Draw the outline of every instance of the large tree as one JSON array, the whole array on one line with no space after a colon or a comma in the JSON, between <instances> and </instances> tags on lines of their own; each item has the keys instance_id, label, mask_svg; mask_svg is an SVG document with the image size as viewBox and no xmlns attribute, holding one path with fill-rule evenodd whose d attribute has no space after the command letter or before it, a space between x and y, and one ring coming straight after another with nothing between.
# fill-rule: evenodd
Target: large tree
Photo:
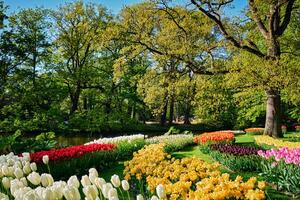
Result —
<instances>
[{"instance_id":1,"label":"large tree","mask_svg":"<svg viewBox=\"0 0 300 200\"><path fill-rule=\"evenodd\" d=\"M57 51L61 57L56 71L60 74L68 88L71 102L70 110L70 114L73 114L79 108L79 102L82 90L86 88L95 62L95 58L100 57L99 50L103 41L101 40L103 32L108 22L111 18L105 9L105 8L99 5L89 4L85 4L79 0L78 2L66 4L54 13L54 17L58 35L55 42L58 48Z\"/></svg>"},{"instance_id":2,"label":"large tree","mask_svg":"<svg viewBox=\"0 0 300 200\"><path fill-rule=\"evenodd\" d=\"M259 63L266 66L264 67L271 73L278 71L282 65L280 61L282 53L280 37L281 38L288 27L294 9L295 9L296 0L271 0L267 1L255 0L248 0L248 15L249 19L255 26L251 27L257 30L261 34L262 38L255 37L251 37L249 29L238 29L243 31L238 32L232 30L236 30L234 23L227 20L228 18L221 14L223 8L233 2L233 0L211 1L191 0L191 3L196 6L196 8L214 22L216 26L226 40L236 48L247 52L266 62ZM281 124L281 88L271 84L270 87L265 88L265 92L267 96L266 116L265 129L265 134L271 135L274 137L282 137ZM269 76L269 80L265 82L272 81L272 76ZM251 60L256 57L250 56ZM240 23L240 27L244 25Z\"/></svg>"}]
</instances>

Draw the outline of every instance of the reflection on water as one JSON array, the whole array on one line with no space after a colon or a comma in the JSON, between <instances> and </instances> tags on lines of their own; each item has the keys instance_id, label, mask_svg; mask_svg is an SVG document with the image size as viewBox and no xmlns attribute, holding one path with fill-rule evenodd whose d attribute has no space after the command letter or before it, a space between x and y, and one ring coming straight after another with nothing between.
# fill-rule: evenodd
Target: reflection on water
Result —
<instances>
[{"instance_id":1,"label":"reflection on water","mask_svg":"<svg viewBox=\"0 0 300 200\"><path fill-rule=\"evenodd\" d=\"M56 139L58 143L59 146L68 146L81 145L86 143L97 138L100 138L98 137L81 136L57 136Z\"/></svg>"}]
</instances>

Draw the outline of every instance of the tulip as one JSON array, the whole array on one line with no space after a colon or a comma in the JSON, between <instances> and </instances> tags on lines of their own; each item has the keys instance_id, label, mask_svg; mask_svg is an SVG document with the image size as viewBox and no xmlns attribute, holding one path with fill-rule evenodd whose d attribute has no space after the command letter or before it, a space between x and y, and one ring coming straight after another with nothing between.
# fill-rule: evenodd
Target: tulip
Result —
<instances>
[{"instance_id":1,"label":"tulip","mask_svg":"<svg viewBox=\"0 0 300 200\"><path fill-rule=\"evenodd\" d=\"M118 199L118 194L116 188L111 188L108 192L108 197L109 199L116 198L117 197Z\"/></svg>"},{"instance_id":2,"label":"tulip","mask_svg":"<svg viewBox=\"0 0 300 200\"><path fill-rule=\"evenodd\" d=\"M153 196L152 196L150 200L159 200L159 198L155 195Z\"/></svg>"},{"instance_id":3,"label":"tulip","mask_svg":"<svg viewBox=\"0 0 300 200\"><path fill-rule=\"evenodd\" d=\"M108 193L111 188L113 188L113 187L111 183L107 183L103 185L102 190L101 190L104 197L107 198L108 198Z\"/></svg>"},{"instance_id":4,"label":"tulip","mask_svg":"<svg viewBox=\"0 0 300 200\"><path fill-rule=\"evenodd\" d=\"M26 192L23 198L25 200L31 200L39 198L38 197L35 193L35 191L31 189L27 192Z\"/></svg>"},{"instance_id":5,"label":"tulip","mask_svg":"<svg viewBox=\"0 0 300 200\"><path fill-rule=\"evenodd\" d=\"M27 179L24 177L23 176L20 180L23 184L24 186L28 186Z\"/></svg>"},{"instance_id":6,"label":"tulip","mask_svg":"<svg viewBox=\"0 0 300 200\"><path fill-rule=\"evenodd\" d=\"M50 188L45 188L47 189L43 190L42 197L43 200L51 200L55 199L52 191Z\"/></svg>"},{"instance_id":7,"label":"tulip","mask_svg":"<svg viewBox=\"0 0 300 200\"><path fill-rule=\"evenodd\" d=\"M41 181L41 177L38 173L34 172L30 173L27 177L27 179L34 185L39 185Z\"/></svg>"},{"instance_id":8,"label":"tulip","mask_svg":"<svg viewBox=\"0 0 300 200\"><path fill-rule=\"evenodd\" d=\"M164 198L165 197L165 193L164 186L161 184L159 184L156 188L156 192L158 197L160 198Z\"/></svg>"},{"instance_id":9,"label":"tulip","mask_svg":"<svg viewBox=\"0 0 300 200\"><path fill-rule=\"evenodd\" d=\"M114 187L120 187L120 183L121 185L120 180L120 179L118 175L114 174L111 178L111 183L112 183Z\"/></svg>"},{"instance_id":10,"label":"tulip","mask_svg":"<svg viewBox=\"0 0 300 200\"><path fill-rule=\"evenodd\" d=\"M80 194L78 189L72 186L68 186L70 185L66 186L63 190L63 194L66 199L67 200L79 200L81 199Z\"/></svg>"},{"instance_id":11,"label":"tulip","mask_svg":"<svg viewBox=\"0 0 300 200\"><path fill-rule=\"evenodd\" d=\"M0 192L0 199L3 200L9 200L9 197L6 195Z\"/></svg>"},{"instance_id":12,"label":"tulip","mask_svg":"<svg viewBox=\"0 0 300 200\"><path fill-rule=\"evenodd\" d=\"M49 161L49 156L48 155L44 155L42 158L43 163L47 165L48 165Z\"/></svg>"},{"instance_id":13,"label":"tulip","mask_svg":"<svg viewBox=\"0 0 300 200\"><path fill-rule=\"evenodd\" d=\"M102 178L96 178L94 182L94 183L97 187L98 189L102 190L104 184L106 184L105 180Z\"/></svg>"},{"instance_id":14,"label":"tulip","mask_svg":"<svg viewBox=\"0 0 300 200\"><path fill-rule=\"evenodd\" d=\"M14 173L15 177L19 179L23 177L24 176L23 171L19 168L15 168Z\"/></svg>"},{"instance_id":15,"label":"tulip","mask_svg":"<svg viewBox=\"0 0 300 200\"><path fill-rule=\"evenodd\" d=\"M77 176L71 176L67 182L68 185L70 186L74 186L75 188L79 188L80 186L79 180L78 180Z\"/></svg>"},{"instance_id":16,"label":"tulip","mask_svg":"<svg viewBox=\"0 0 300 200\"><path fill-rule=\"evenodd\" d=\"M30 164L30 167L32 171L37 171L37 166L35 162L34 162Z\"/></svg>"},{"instance_id":17,"label":"tulip","mask_svg":"<svg viewBox=\"0 0 300 200\"><path fill-rule=\"evenodd\" d=\"M5 189L9 189L10 187L10 182L11 182L9 178L5 177L2 179L2 184Z\"/></svg>"},{"instance_id":18,"label":"tulip","mask_svg":"<svg viewBox=\"0 0 300 200\"><path fill-rule=\"evenodd\" d=\"M22 156L24 160L29 162L30 160L30 154L28 152L24 152L23 154L22 152Z\"/></svg>"},{"instance_id":19,"label":"tulip","mask_svg":"<svg viewBox=\"0 0 300 200\"><path fill-rule=\"evenodd\" d=\"M53 177L49 174L42 174L41 176L41 180L42 186L47 187L53 185L54 179L53 181Z\"/></svg>"},{"instance_id":20,"label":"tulip","mask_svg":"<svg viewBox=\"0 0 300 200\"><path fill-rule=\"evenodd\" d=\"M27 162L24 166L23 169L24 174L30 174L31 172L30 163Z\"/></svg>"},{"instance_id":21,"label":"tulip","mask_svg":"<svg viewBox=\"0 0 300 200\"><path fill-rule=\"evenodd\" d=\"M7 165L3 165L1 168L2 173L5 177L6 176L9 174L9 170Z\"/></svg>"},{"instance_id":22,"label":"tulip","mask_svg":"<svg viewBox=\"0 0 300 200\"><path fill-rule=\"evenodd\" d=\"M128 191L130 188L129 184L127 180L122 180L121 184L122 182L122 187L124 191Z\"/></svg>"},{"instance_id":23,"label":"tulip","mask_svg":"<svg viewBox=\"0 0 300 200\"><path fill-rule=\"evenodd\" d=\"M85 187L89 185L91 185L91 183L89 177L87 175L83 175L85 176L82 176L81 183L83 187Z\"/></svg>"},{"instance_id":24,"label":"tulip","mask_svg":"<svg viewBox=\"0 0 300 200\"><path fill-rule=\"evenodd\" d=\"M84 186L83 191L87 199L88 200L95 200L98 196L99 192L98 194L98 190L96 186L94 185L89 185L85 187Z\"/></svg>"},{"instance_id":25,"label":"tulip","mask_svg":"<svg viewBox=\"0 0 300 200\"><path fill-rule=\"evenodd\" d=\"M136 197L136 200L144 200L144 197L140 194L139 193Z\"/></svg>"},{"instance_id":26,"label":"tulip","mask_svg":"<svg viewBox=\"0 0 300 200\"><path fill-rule=\"evenodd\" d=\"M95 180L98 176L98 173L96 169L95 168L91 168L90 170L89 168L89 178L92 184L93 183L94 185Z\"/></svg>"}]
</instances>

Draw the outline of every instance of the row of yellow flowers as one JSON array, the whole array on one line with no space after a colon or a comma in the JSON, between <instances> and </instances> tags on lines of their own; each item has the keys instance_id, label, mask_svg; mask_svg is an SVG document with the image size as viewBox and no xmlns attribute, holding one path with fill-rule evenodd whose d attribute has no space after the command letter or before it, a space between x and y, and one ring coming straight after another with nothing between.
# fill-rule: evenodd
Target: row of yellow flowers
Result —
<instances>
[{"instance_id":1,"label":"row of yellow flowers","mask_svg":"<svg viewBox=\"0 0 300 200\"><path fill-rule=\"evenodd\" d=\"M264 136L255 136L254 138L256 143L260 145L266 144L267 145L273 146L278 148L285 147L289 148L290 149L300 148L300 142L295 142L285 141L281 139L276 139L269 136L268 136L262 135Z\"/></svg>"},{"instance_id":2,"label":"row of yellow flowers","mask_svg":"<svg viewBox=\"0 0 300 200\"><path fill-rule=\"evenodd\" d=\"M260 200L265 198L264 190L265 186L265 182L257 182L255 176L244 183L241 176L238 176L234 181L230 180L229 175L225 173L223 174L219 171L219 163L209 164L196 157L177 159L173 158L168 154L164 152L164 144L152 144L154 145L149 145L135 153L133 159L125 163L124 178L128 180L133 177L139 180L146 180L148 188L153 194L156 187L161 183L165 188L166 199L189 199L194 200L199 199L227 199L231 198Z\"/></svg>"}]
</instances>

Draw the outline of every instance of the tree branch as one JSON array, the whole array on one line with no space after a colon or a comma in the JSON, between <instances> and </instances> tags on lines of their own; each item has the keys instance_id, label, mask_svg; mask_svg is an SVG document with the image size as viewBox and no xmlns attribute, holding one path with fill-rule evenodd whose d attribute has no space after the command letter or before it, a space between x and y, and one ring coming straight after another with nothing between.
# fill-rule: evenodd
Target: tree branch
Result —
<instances>
[{"instance_id":1,"label":"tree branch","mask_svg":"<svg viewBox=\"0 0 300 200\"><path fill-rule=\"evenodd\" d=\"M283 34L287 27L289 23L291 18L291 14L293 9L293 6L295 2L295 0L288 0L285 12L284 18L282 22L279 27L278 32L277 30L276 35L281 36Z\"/></svg>"},{"instance_id":2,"label":"tree branch","mask_svg":"<svg viewBox=\"0 0 300 200\"><path fill-rule=\"evenodd\" d=\"M253 18L257 25L260 31L264 37L265 38L267 39L268 37L269 32L268 31L262 21L260 17L259 18L257 11L258 13L257 7L255 5L254 0L249 0L249 6L251 11L253 15Z\"/></svg>"}]
</instances>

